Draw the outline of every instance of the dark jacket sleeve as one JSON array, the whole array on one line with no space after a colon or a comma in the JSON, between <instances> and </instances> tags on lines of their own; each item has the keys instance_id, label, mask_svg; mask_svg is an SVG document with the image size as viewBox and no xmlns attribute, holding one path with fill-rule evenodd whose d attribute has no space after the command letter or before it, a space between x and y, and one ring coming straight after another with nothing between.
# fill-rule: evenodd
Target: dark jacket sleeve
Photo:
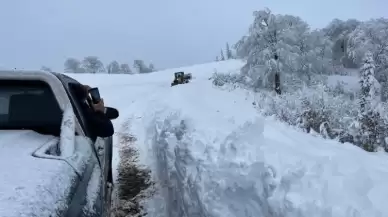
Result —
<instances>
[{"instance_id":1,"label":"dark jacket sleeve","mask_svg":"<svg viewBox=\"0 0 388 217\"><path fill-rule=\"evenodd\" d=\"M110 107L108 108L106 108L105 113L106 117L107 117L112 120L113 119L117 119L115 118L119 117L119 113L118 110Z\"/></svg>"},{"instance_id":2,"label":"dark jacket sleeve","mask_svg":"<svg viewBox=\"0 0 388 217\"><path fill-rule=\"evenodd\" d=\"M112 123L110 119L107 118L105 114L101 112L97 112L91 111L89 110L87 117L89 124L90 127L93 132L94 136L99 137L109 137L113 135L114 133L114 128Z\"/></svg>"}]
</instances>

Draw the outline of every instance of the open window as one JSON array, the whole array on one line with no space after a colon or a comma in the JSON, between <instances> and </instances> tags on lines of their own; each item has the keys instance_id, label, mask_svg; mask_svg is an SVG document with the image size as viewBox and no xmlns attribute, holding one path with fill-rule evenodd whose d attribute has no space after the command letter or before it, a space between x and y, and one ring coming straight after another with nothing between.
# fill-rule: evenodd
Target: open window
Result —
<instances>
[{"instance_id":1,"label":"open window","mask_svg":"<svg viewBox=\"0 0 388 217\"><path fill-rule=\"evenodd\" d=\"M14 130L23 129L33 130L39 133L50 135L59 136L60 134L62 115L62 111L50 87L46 82L37 80L0 80L0 130L5 130L10 129Z\"/></svg>"}]
</instances>

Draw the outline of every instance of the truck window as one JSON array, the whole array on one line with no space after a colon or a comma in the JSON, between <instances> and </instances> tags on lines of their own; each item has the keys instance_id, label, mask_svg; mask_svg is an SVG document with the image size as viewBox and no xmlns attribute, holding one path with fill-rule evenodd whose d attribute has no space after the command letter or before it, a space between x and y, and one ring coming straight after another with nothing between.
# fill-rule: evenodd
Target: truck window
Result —
<instances>
[{"instance_id":1,"label":"truck window","mask_svg":"<svg viewBox=\"0 0 388 217\"><path fill-rule=\"evenodd\" d=\"M70 77L63 74L57 74L57 76L63 84L67 92L72 104L74 108L76 108L74 112L81 124L84 131L85 135L89 138L94 142L96 141L96 137L94 136L93 135L89 125L88 124L86 119L85 118L85 114L83 109L81 103L77 97L72 86L75 85L80 85L80 83L76 80Z\"/></svg>"},{"instance_id":2,"label":"truck window","mask_svg":"<svg viewBox=\"0 0 388 217\"><path fill-rule=\"evenodd\" d=\"M20 129L33 130L39 133L44 134L59 136L60 132L62 117L62 111L49 85L45 82L36 80L32 81L22 80L0 80L0 130L16 130Z\"/></svg>"}]
</instances>

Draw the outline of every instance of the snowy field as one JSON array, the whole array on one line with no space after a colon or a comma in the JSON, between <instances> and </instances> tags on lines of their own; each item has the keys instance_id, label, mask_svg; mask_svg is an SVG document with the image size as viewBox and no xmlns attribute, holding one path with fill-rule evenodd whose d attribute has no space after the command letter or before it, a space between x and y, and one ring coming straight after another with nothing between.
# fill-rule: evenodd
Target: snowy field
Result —
<instances>
[{"instance_id":1,"label":"snowy field","mask_svg":"<svg viewBox=\"0 0 388 217\"><path fill-rule=\"evenodd\" d=\"M343 144L307 134L267 117L262 117L252 105L254 94L244 90L226 91L214 88L208 78L216 71L222 73L233 72L239 69L243 63L235 60L205 64L177 69L166 70L145 75L91 75L79 74L71 76L86 84L99 87L107 106L112 106L120 109L120 118L114 121L117 133L122 130L124 123L130 121L130 132L137 137L140 156L140 163L152 169L152 179L157 182L157 195L144 202L150 217L189 217L196 216L219 217L249 217L253 216L286 217L388 217L388 210L385 206L388 195L388 156L384 153L368 153L353 145ZM174 72L181 70L192 73L194 77L192 83L170 87ZM114 159L115 166L119 160L116 148Z\"/></svg>"}]
</instances>

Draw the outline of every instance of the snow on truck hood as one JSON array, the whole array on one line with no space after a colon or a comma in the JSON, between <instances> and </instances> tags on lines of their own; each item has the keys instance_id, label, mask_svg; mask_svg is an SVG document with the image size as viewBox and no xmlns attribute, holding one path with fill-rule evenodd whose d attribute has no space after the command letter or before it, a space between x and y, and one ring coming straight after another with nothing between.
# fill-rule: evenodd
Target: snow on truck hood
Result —
<instances>
[{"instance_id":1,"label":"snow on truck hood","mask_svg":"<svg viewBox=\"0 0 388 217\"><path fill-rule=\"evenodd\" d=\"M4 131L0 131L0 217L31 216L38 216L42 217L54 215L57 209L60 209L66 205L66 197L69 191L68 186L63 186L67 183L71 183L71 181L76 175L72 168L66 162L58 160L37 158L32 156L33 152L46 143L56 138L52 136L42 135L32 131L17 130L13 131L8 130Z\"/></svg>"}]
</instances>

